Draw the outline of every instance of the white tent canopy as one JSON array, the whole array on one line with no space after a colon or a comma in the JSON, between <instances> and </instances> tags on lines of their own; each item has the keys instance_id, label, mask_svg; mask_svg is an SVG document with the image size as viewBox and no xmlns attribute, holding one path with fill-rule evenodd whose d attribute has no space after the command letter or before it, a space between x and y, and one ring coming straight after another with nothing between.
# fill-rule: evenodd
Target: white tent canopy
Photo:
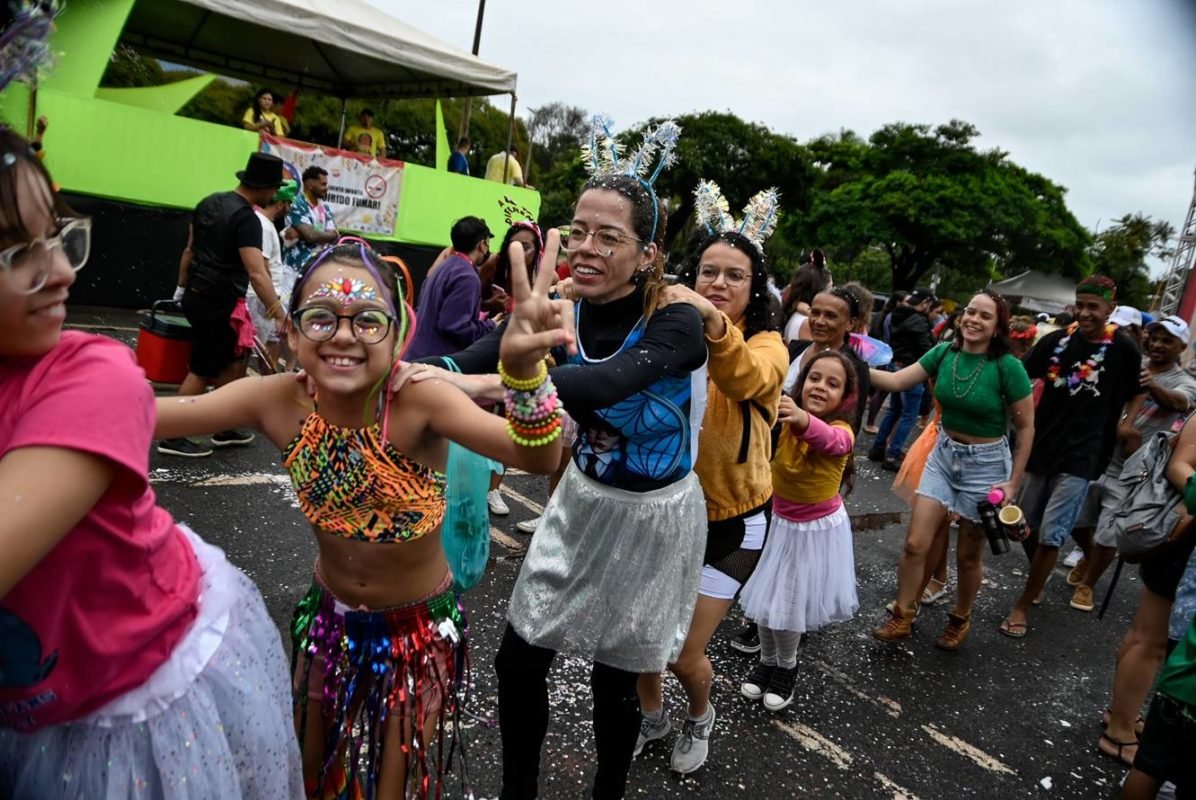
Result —
<instances>
[{"instance_id":1,"label":"white tent canopy","mask_svg":"<svg viewBox=\"0 0 1196 800\"><path fill-rule=\"evenodd\" d=\"M1066 306L1075 302L1076 279L1054 274L1029 271L996 283L990 283L989 288L1010 299L1013 305L1039 312L1056 313L1062 312Z\"/></svg>"},{"instance_id":2,"label":"white tent canopy","mask_svg":"<svg viewBox=\"0 0 1196 800\"><path fill-rule=\"evenodd\" d=\"M487 63L391 17L361 0L137 0L126 23L122 40L152 56L256 83L280 82L344 97L383 95L397 97L474 96L515 93L516 73Z\"/></svg>"}]
</instances>

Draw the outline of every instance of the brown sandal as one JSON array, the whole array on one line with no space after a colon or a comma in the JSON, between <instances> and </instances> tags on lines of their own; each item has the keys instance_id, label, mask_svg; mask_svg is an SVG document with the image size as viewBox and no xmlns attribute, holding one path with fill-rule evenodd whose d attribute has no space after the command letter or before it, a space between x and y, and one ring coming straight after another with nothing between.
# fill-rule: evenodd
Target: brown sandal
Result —
<instances>
[{"instance_id":1,"label":"brown sandal","mask_svg":"<svg viewBox=\"0 0 1196 800\"><path fill-rule=\"evenodd\" d=\"M949 612L947 627L934 645L939 649L953 652L959 650L970 632L971 626L971 615L964 617Z\"/></svg>"}]
</instances>

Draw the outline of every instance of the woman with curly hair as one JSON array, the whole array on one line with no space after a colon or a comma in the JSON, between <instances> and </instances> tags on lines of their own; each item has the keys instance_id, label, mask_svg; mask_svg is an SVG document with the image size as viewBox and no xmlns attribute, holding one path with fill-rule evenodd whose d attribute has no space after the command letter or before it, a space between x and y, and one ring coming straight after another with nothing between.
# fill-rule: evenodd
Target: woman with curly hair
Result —
<instances>
[{"instance_id":1,"label":"woman with curly hair","mask_svg":"<svg viewBox=\"0 0 1196 800\"><path fill-rule=\"evenodd\" d=\"M951 343L939 343L916 362L895 373L872 370L873 382L886 391L897 392L934 378L934 396L942 408L940 435L919 482L911 523L898 570L898 592L890 618L872 633L878 640L894 641L911 636L919 594L924 586L928 552L948 512L959 514L960 533L957 545L957 603L936 646L949 651L959 650L970 631L972 608L981 583L981 562L985 540L977 507L994 487L1002 489L1006 497L1014 497L1024 472L1033 438L1034 409L1029 380L1020 360L1011 354L1009 308L1004 298L988 289L975 294L964 311L958 335ZM1011 455L1006 434L1011 419L1017 434L1017 450Z\"/></svg>"}]
</instances>

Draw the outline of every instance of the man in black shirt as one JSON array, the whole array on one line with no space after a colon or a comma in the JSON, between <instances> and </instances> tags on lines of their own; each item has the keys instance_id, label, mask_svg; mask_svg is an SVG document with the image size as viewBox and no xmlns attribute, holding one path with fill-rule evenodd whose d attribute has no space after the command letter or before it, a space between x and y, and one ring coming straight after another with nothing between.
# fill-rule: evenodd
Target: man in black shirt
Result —
<instances>
[{"instance_id":1,"label":"man in black shirt","mask_svg":"<svg viewBox=\"0 0 1196 800\"><path fill-rule=\"evenodd\" d=\"M999 631L1016 639L1026 634L1029 607L1036 601L1056 563L1059 549L1069 536L1081 510L1090 481L1096 479L1108 466L1118 437L1133 431L1130 421L1136 418L1145 397L1140 382L1141 354L1136 343L1107 320L1114 307L1116 285L1104 276L1091 276L1077 286L1076 322L1064 329L1045 335L1023 360L1030 378L1044 380L1044 389L1036 409L1034 443L1017 500L1035 536L1026 550L1032 561L1026 586Z\"/></svg>"},{"instance_id":2,"label":"man in black shirt","mask_svg":"<svg viewBox=\"0 0 1196 800\"><path fill-rule=\"evenodd\" d=\"M897 370L916 362L933 346L930 324L927 315L938 302L934 295L924 290L917 290L892 311L889 341L893 351L892 367ZM920 407L925 385L919 384L903 393L891 395L889 408L867 457L872 461L882 461L885 469L896 472L904 452L905 443L920 413Z\"/></svg>"},{"instance_id":3,"label":"man in black shirt","mask_svg":"<svg viewBox=\"0 0 1196 800\"><path fill-rule=\"evenodd\" d=\"M243 302L250 282L267 309L268 315L281 323L287 317L275 292L262 251L263 228L253 209L268 204L283 181L283 164L277 156L254 152L250 157L245 170L235 173L239 183L235 190L213 194L202 200L195 209L189 231L189 240L181 258L178 283L184 312L192 329L192 352L188 375L179 389L179 396L199 395L210 386L218 387L245 375L246 357L238 352L236 331L231 318L239 301ZM198 458L212 454L212 448L187 439L172 439L159 442L159 453ZM250 444L254 434L231 430L211 436L212 447Z\"/></svg>"}]
</instances>

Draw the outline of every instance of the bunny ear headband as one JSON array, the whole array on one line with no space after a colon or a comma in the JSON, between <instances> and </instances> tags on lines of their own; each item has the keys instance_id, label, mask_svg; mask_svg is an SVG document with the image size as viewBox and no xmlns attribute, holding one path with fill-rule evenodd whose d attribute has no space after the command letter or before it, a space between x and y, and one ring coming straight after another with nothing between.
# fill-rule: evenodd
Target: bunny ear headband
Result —
<instances>
[{"instance_id":1,"label":"bunny ear headband","mask_svg":"<svg viewBox=\"0 0 1196 800\"><path fill-rule=\"evenodd\" d=\"M729 212L729 204L714 181L701 180L695 190L695 209L698 222L712 235L728 232L736 232L748 239L763 254L763 244L775 230L780 213L779 206L779 196L775 188L764 190L753 196L743 210L744 218L737 222Z\"/></svg>"},{"instance_id":2,"label":"bunny ear headband","mask_svg":"<svg viewBox=\"0 0 1196 800\"><path fill-rule=\"evenodd\" d=\"M682 129L674 120L668 120L655 127L645 130L642 141L637 149L625 157L621 156L619 144L612 133L613 120L607 115L596 115L592 118L589 134L581 149L582 163L588 174L593 177L629 176L638 180L652 198L654 217L650 241L655 239L658 221L658 205L654 185L661 173L676 162L676 147Z\"/></svg>"}]
</instances>

